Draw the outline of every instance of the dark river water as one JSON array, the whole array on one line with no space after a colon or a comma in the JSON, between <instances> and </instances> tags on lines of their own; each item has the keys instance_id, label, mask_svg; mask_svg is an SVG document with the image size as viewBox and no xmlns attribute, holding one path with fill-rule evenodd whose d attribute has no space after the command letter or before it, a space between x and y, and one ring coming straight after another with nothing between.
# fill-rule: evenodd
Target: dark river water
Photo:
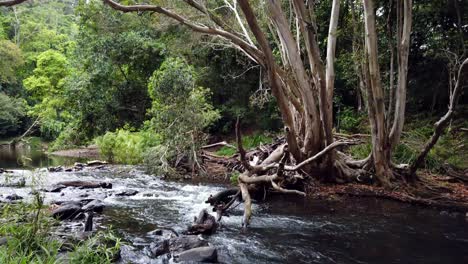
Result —
<instances>
[{"instance_id":1,"label":"dark river water","mask_svg":"<svg viewBox=\"0 0 468 264\"><path fill-rule=\"evenodd\" d=\"M238 206L231 216L222 220L222 226L217 233L205 239L218 248L220 261L224 263L400 263L468 263L468 221L464 215L414 206L385 200L338 197L333 201L313 200L289 196L276 196L254 205L251 226L246 232L241 231L242 204ZM33 187L37 189L59 181L79 179L84 180L104 180L113 183L113 192L126 189L139 190L138 195L129 197L118 197L108 194L102 194L103 190L90 190L86 191L89 196L101 196L106 205L102 221L106 226L111 225L127 241L123 251L121 263L162 263L161 259L151 259L143 248L155 239L149 232L161 226L169 226L179 231L183 231L200 211L208 206L204 202L208 196L227 187L222 185L181 182L171 182L146 174L140 168L127 166L114 166L109 169L77 172L49 173L44 170L16 170L8 178L25 177L28 184L23 188L0 187L0 194L16 193L27 197ZM61 193L46 193L46 201L61 199ZM85 190L64 189L64 196L77 195Z\"/></svg>"}]
</instances>

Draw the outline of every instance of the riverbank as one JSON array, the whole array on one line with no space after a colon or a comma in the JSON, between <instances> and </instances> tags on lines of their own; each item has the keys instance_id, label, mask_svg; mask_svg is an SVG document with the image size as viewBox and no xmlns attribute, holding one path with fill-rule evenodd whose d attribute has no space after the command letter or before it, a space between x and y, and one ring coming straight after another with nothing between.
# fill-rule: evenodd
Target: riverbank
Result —
<instances>
[{"instance_id":1,"label":"riverbank","mask_svg":"<svg viewBox=\"0 0 468 264\"><path fill-rule=\"evenodd\" d=\"M99 149L97 145L91 145L89 146L77 148L69 149L54 151L50 153L52 155L64 157L82 158L93 159L99 159L100 157Z\"/></svg>"}]
</instances>

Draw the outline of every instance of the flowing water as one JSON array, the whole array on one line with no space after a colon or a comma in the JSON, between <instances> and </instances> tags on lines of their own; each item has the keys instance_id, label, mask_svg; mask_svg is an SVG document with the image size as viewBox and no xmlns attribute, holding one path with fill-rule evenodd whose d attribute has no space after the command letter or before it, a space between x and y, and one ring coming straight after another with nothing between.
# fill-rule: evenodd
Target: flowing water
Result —
<instances>
[{"instance_id":1,"label":"flowing water","mask_svg":"<svg viewBox=\"0 0 468 264\"><path fill-rule=\"evenodd\" d=\"M468 263L468 221L464 215L438 211L385 200L350 198L338 198L334 201L320 201L288 196L276 196L252 207L254 213L250 227L245 233L240 229L242 210L242 205L238 206L229 218L223 218L221 227L216 234L206 238L210 243L218 248L220 261L227 263ZM91 197L101 197L107 206L102 219L103 224L113 226L127 242L122 254L123 258L122 263L161 263L162 260L150 259L143 249L155 239L149 232L162 226L171 227L182 232L191 222L201 209L209 207L204 202L208 196L227 187L222 185L187 182L170 182L146 174L137 167L123 166L113 166L108 169L77 172L49 173L40 170L33 173L23 170L17 170L8 177L13 179L18 176L27 177L26 187L22 188L0 187L0 191L3 195L13 193L23 196L29 195L32 182L37 188L65 180L94 180L107 181L113 183L113 189L104 194L102 190L80 190L67 188L60 193L46 193L46 201L58 200L85 192ZM116 197L111 192L127 189L139 190L138 195L127 197Z\"/></svg>"}]
</instances>

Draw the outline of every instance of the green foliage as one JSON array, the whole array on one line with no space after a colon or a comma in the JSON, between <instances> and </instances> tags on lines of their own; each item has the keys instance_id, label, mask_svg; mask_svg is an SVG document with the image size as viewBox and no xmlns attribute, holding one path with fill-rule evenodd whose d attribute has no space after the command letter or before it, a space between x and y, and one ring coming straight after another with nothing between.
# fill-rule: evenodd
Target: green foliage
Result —
<instances>
[{"instance_id":1,"label":"green foliage","mask_svg":"<svg viewBox=\"0 0 468 264\"><path fill-rule=\"evenodd\" d=\"M224 146L215 152L217 154L215 155L228 157L232 156L237 153L237 150L231 147Z\"/></svg>"},{"instance_id":2,"label":"green foliage","mask_svg":"<svg viewBox=\"0 0 468 264\"><path fill-rule=\"evenodd\" d=\"M367 157L368 157L372 150L372 145L369 143L363 143L365 144L354 145L350 146L348 150L348 151L353 158L358 159L363 159Z\"/></svg>"},{"instance_id":3,"label":"green foliage","mask_svg":"<svg viewBox=\"0 0 468 264\"><path fill-rule=\"evenodd\" d=\"M112 232L99 232L91 238L79 244L75 247L73 252L70 253L70 264L92 263L109 264L115 262L118 256L120 249L121 243L120 239Z\"/></svg>"},{"instance_id":4,"label":"green foliage","mask_svg":"<svg viewBox=\"0 0 468 264\"><path fill-rule=\"evenodd\" d=\"M356 133L360 131L361 130L360 125L364 118L364 116L363 116L358 113L351 107L345 107L339 112L338 117L339 121L339 128L347 132L352 133Z\"/></svg>"},{"instance_id":5,"label":"green foliage","mask_svg":"<svg viewBox=\"0 0 468 264\"><path fill-rule=\"evenodd\" d=\"M220 117L219 112L208 102L209 90L195 85L196 75L194 69L181 59L177 58L170 58L165 60L159 69L155 71L148 84L148 89L150 96L153 100L153 104L149 113L153 117L147 125L155 132L161 136L161 146L149 152L151 156L165 164L169 164L176 157L184 157L188 159L189 163L195 162L197 158L195 154L198 149L205 141L206 137L203 130L208 127ZM168 171L157 171L168 166L157 166L147 163L148 167L153 167L153 171L157 173L165 173ZM154 156L159 154L159 158ZM148 157L146 161L151 161Z\"/></svg>"},{"instance_id":6,"label":"green foliage","mask_svg":"<svg viewBox=\"0 0 468 264\"><path fill-rule=\"evenodd\" d=\"M230 177L230 181L231 185L237 186L238 184L238 180L240 173L236 171L237 172L233 172Z\"/></svg>"},{"instance_id":7,"label":"green foliage","mask_svg":"<svg viewBox=\"0 0 468 264\"><path fill-rule=\"evenodd\" d=\"M268 144L273 142L273 136L267 133L256 133L256 134L244 136L242 138L242 146L247 150L253 149L261 145ZM237 153L237 149L235 149L231 147L223 146L223 147L216 151L216 154L220 156L231 156ZM238 145L235 143L233 143L234 146Z\"/></svg>"},{"instance_id":8,"label":"green foliage","mask_svg":"<svg viewBox=\"0 0 468 264\"><path fill-rule=\"evenodd\" d=\"M10 97L0 91L0 136L13 132L17 131L21 128L22 120L26 113L26 104L24 100Z\"/></svg>"},{"instance_id":9,"label":"green foliage","mask_svg":"<svg viewBox=\"0 0 468 264\"><path fill-rule=\"evenodd\" d=\"M0 263L10 264L23 263L56 263L57 256L60 246L59 242L51 238L49 232L53 223L50 218L44 216L42 197L37 195L34 204L18 204L4 205L0 217L2 220L2 225L0 225L0 237L7 237L7 244L0 247Z\"/></svg>"},{"instance_id":10,"label":"green foliage","mask_svg":"<svg viewBox=\"0 0 468 264\"><path fill-rule=\"evenodd\" d=\"M58 136L60 132L64 129L67 123L71 121L71 115L66 109L66 104L64 86L66 78L69 74L68 62L65 56L60 52L53 50L47 50L39 55L37 61L37 67L33 70L33 75L25 79L23 83L27 91L31 94L31 98L38 102L30 109L29 114L34 117L38 117L41 121L41 131L46 138L53 139Z\"/></svg>"},{"instance_id":11,"label":"green foliage","mask_svg":"<svg viewBox=\"0 0 468 264\"><path fill-rule=\"evenodd\" d=\"M23 64L23 60L21 51L17 45L12 42L8 40L0 40L0 83L8 83L16 81L16 77L15 72L17 68Z\"/></svg>"},{"instance_id":12,"label":"green foliage","mask_svg":"<svg viewBox=\"0 0 468 264\"><path fill-rule=\"evenodd\" d=\"M125 129L119 129L114 132L108 132L104 135L96 139L96 142L99 147L100 153L103 157L110 161L119 163L130 164L138 164L142 162L144 157L143 154L150 148L158 144L159 142L159 136L153 132L149 131L132 132Z\"/></svg>"}]
</instances>

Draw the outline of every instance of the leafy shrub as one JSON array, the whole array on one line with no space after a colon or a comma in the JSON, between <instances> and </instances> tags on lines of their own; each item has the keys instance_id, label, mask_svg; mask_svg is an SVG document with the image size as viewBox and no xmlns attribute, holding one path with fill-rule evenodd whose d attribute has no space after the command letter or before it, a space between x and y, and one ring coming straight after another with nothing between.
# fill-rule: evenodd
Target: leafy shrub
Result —
<instances>
[{"instance_id":1,"label":"leafy shrub","mask_svg":"<svg viewBox=\"0 0 468 264\"><path fill-rule=\"evenodd\" d=\"M22 119L26 113L26 104L24 100L13 98L1 92L0 93L0 136L12 132L18 131L21 127Z\"/></svg>"},{"instance_id":2,"label":"leafy shrub","mask_svg":"<svg viewBox=\"0 0 468 264\"><path fill-rule=\"evenodd\" d=\"M237 153L237 150L231 147L224 146L220 148L220 149L215 152L217 154L215 155L221 156L228 157L232 156Z\"/></svg>"},{"instance_id":3,"label":"leafy shrub","mask_svg":"<svg viewBox=\"0 0 468 264\"><path fill-rule=\"evenodd\" d=\"M119 238L112 232L98 232L95 236L79 244L75 247L73 252L70 253L70 263L74 264L87 263L113 263L117 259L119 252L121 243Z\"/></svg>"},{"instance_id":4,"label":"leafy shrub","mask_svg":"<svg viewBox=\"0 0 468 264\"><path fill-rule=\"evenodd\" d=\"M193 68L185 63L182 59L174 58L169 58L164 61L160 68L154 72L148 85L148 89L150 96L153 100L152 108L148 113L153 117L146 125L150 129L161 136L161 144L165 147L158 147L147 153L149 156L145 158L147 166L153 166L159 164L170 164L170 161L175 159L179 160L186 159L189 164L194 164L197 158L196 153L200 146L205 143L206 137L204 130L220 117L219 113L208 101L210 94L209 89L195 86L196 73ZM153 167L152 171L159 171ZM163 166L160 168L166 168L169 166Z\"/></svg>"},{"instance_id":5,"label":"leafy shrub","mask_svg":"<svg viewBox=\"0 0 468 264\"><path fill-rule=\"evenodd\" d=\"M107 132L104 136L96 138L96 142L99 148L101 155L108 160L113 162L129 164L137 164L142 162L145 151L159 142L159 138L157 134L149 131L132 132L125 129L120 129L114 132Z\"/></svg>"},{"instance_id":6,"label":"leafy shrub","mask_svg":"<svg viewBox=\"0 0 468 264\"><path fill-rule=\"evenodd\" d=\"M351 107L344 107L339 113L338 117L339 119L339 127L345 131L348 132L352 133L356 133L360 131L360 124L363 120L363 116L358 113Z\"/></svg>"},{"instance_id":7,"label":"leafy shrub","mask_svg":"<svg viewBox=\"0 0 468 264\"><path fill-rule=\"evenodd\" d=\"M372 150L372 146L369 142L364 144L354 145L350 146L348 152L349 150L350 155L355 159L363 159L367 157L371 152Z\"/></svg>"}]
</instances>

